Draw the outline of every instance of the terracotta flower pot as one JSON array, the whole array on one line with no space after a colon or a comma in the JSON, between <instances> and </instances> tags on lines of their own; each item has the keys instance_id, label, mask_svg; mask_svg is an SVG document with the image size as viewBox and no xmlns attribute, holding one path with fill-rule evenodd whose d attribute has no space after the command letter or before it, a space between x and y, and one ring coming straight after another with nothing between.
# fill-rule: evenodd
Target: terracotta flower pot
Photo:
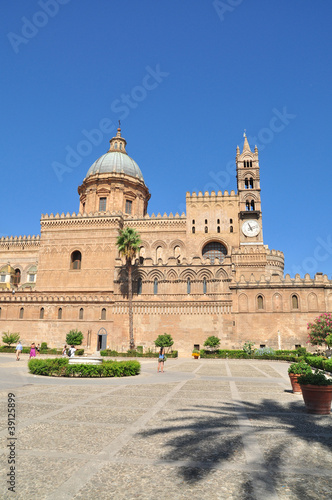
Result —
<instances>
[{"instance_id":1,"label":"terracotta flower pot","mask_svg":"<svg viewBox=\"0 0 332 500\"><path fill-rule=\"evenodd\" d=\"M332 385L324 386L312 385L309 384L305 385L301 385L302 393L303 397L308 413L325 415L330 414L331 410L332 392Z\"/></svg>"},{"instance_id":2,"label":"terracotta flower pot","mask_svg":"<svg viewBox=\"0 0 332 500\"><path fill-rule=\"evenodd\" d=\"M293 393L302 393L300 384L298 382L298 377L301 375L297 374L289 373L289 375L292 387Z\"/></svg>"}]
</instances>

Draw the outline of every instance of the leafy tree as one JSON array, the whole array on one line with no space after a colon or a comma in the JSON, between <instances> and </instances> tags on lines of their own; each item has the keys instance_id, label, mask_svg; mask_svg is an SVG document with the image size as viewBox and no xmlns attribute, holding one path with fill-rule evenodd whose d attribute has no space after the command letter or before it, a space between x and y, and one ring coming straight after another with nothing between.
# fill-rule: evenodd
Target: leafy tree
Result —
<instances>
[{"instance_id":1,"label":"leafy tree","mask_svg":"<svg viewBox=\"0 0 332 500\"><path fill-rule=\"evenodd\" d=\"M135 345L133 331L133 314L132 299L133 295L132 286L132 261L135 257L139 251L139 246L141 242L140 236L135 229L128 227L123 230L119 230L119 235L117 239L117 245L119 252L121 256L125 257L126 263L126 267L128 279L128 292L129 326L129 334L130 342L129 346L130 350L134 349Z\"/></svg>"},{"instance_id":2,"label":"leafy tree","mask_svg":"<svg viewBox=\"0 0 332 500\"><path fill-rule=\"evenodd\" d=\"M10 348L11 344L15 344L19 342L20 338L20 334L15 332L11 334L9 332L3 332L2 336L2 340L4 344L7 344Z\"/></svg>"},{"instance_id":3,"label":"leafy tree","mask_svg":"<svg viewBox=\"0 0 332 500\"><path fill-rule=\"evenodd\" d=\"M322 346L323 344L332 345L331 339L332 331L332 317L331 313L323 313L312 322L307 324L308 333L309 333L308 337L309 341L312 345L318 345Z\"/></svg>"},{"instance_id":4,"label":"leafy tree","mask_svg":"<svg viewBox=\"0 0 332 500\"><path fill-rule=\"evenodd\" d=\"M205 346L210 348L213 349L213 348L218 349L218 348L220 344L220 340L218 337L214 336L210 336L205 340L204 345Z\"/></svg>"},{"instance_id":5,"label":"leafy tree","mask_svg":"<svg viewBox=\"0 0 332 500\"><path fill-rule=\"evenodd\" d=\"M72 345L81 345L83 340L83 335L81 331L75 330L71 330L66 336L66 340L67 344Z\"/></svg>"},{"instance_id":6,"label":"leafy tree","mask_svg":"<svg viewBox=\"0 0 332 500\"><path fill-rule=\"evenodd\" d=\"M174 343L174 342L171 335L169 334L164 333L164 334L159 335L155 341L154 342L157 348L158 347L167 347L167 348L171 347Z\"/></svg>"}]
</instances>

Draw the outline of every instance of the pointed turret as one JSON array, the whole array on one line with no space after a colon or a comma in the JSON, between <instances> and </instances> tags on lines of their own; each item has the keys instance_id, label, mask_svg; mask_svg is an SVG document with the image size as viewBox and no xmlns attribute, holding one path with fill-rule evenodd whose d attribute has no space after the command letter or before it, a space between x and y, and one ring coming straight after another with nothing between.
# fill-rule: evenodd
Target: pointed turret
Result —
<instances>
[{"instance_id":1,"label":"pointed turret","mask_svg":"<svg viewBox=\"0 0 332 500\"><path fill-rule=\"evenodd\" d=\"M244 142L243 149L242 153L247 152L251 152L251 151L248 141L246 134L245 132L244 134Z\"/></svg>"}]
</instances>

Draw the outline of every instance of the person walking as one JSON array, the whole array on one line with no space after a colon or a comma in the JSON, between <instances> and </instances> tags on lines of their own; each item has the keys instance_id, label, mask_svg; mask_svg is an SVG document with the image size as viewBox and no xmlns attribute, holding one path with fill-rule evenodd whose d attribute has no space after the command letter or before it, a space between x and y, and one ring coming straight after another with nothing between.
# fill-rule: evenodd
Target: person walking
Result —
<instances>
[{"instance_id":1,"label":"person walking","mask_svg":"<svg viewBox=\"0 0 332 500\"><path fill-rule=\"evenodd\" d=\"M161 371L162 374L164 371L165 353L164 347L161 347L159 352L158 365L157 372Z\"/></svg>"},{"instance_id":2,"label":"person walking","mask_svg":"<svg viewBox=\"0 0 332 500\"><path fill-rule=\"evenodd\" d=\"M68 352L68 356L71 358L73 358L75 355L76 349L74 345L72 345Z\"/></svg>"},{"instance_id":3,"label":"person walking","mask_svg":"<svg viewBox=\"0 0 332 500\"><path fill-rule=\"evenodd\" d=\"M40 344L37 344L36 348L36 352L39 357L40 355Z\"/></svg>"},{"instance_id":4,"label":"person walking","mask_svg":"<svg viewBox=\"0 0 332 500\"><path fill-rule=\"evenodd\" d=\"M67 353L67 345L65 344L62 351L62 357L66 357Z\"/></svg>"},{"instance_id":5,"label":"person walking","mask_svg":"<svg viewBox=\"0 0 332 500\"><path fill-rule=\"evenodd\" d=\"M19 361L20 359L20 355L23 349L23 347L20 341L19 341L16 347L16 360Z\"/></svg>"},{"instance_id":6,"label":"person walking","mask_svg":"<svg viewBox=\"0 0 332 500\"><path fill-rule=\"evenodd\" d=\"M36 350L35 343L32 343L31 346L29 358L30 360L32 357L36 357Z\"/></svg>"}]
</instances>

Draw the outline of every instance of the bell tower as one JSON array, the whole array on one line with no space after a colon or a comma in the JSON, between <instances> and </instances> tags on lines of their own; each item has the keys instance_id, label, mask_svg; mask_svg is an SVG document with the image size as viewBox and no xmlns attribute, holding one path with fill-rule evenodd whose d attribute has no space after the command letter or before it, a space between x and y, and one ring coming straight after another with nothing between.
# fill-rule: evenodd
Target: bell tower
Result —
<instances>
[{"instance_id":1,"label":"bell tower","mask_svg":"<svg viewBox=\"0 0 332 500\"><path fill-rule=\"evenodd\" d=\"M237 184L239 203L240 245L248 245L263 244L262 218L260 190L260 171L258 157L258 149L256 145L253 153L251 150L245 132L244 134L244 146L241 154L239 146L237 147L236 158Z\"/></svg>"}]
</instances>

